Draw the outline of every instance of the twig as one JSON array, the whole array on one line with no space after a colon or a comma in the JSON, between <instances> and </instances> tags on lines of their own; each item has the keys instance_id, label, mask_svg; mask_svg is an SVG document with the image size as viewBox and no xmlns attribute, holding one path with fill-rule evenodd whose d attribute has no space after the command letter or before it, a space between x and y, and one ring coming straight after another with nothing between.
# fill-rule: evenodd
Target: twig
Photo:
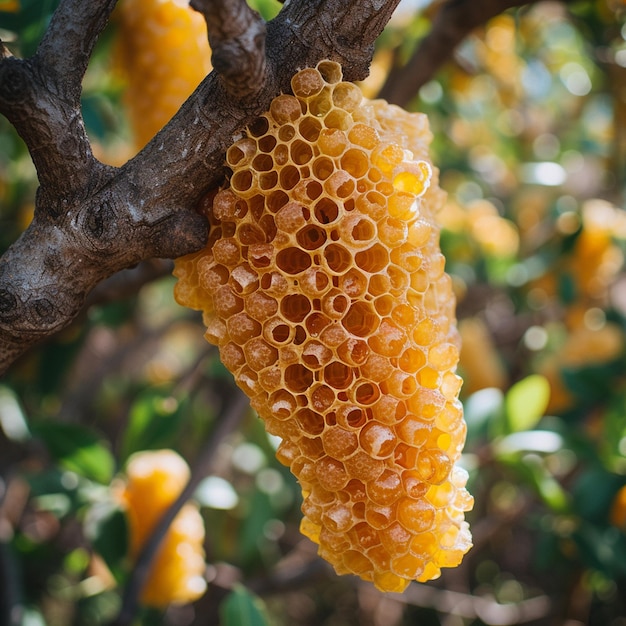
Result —
<instances>
[{"instance_id":1,"label":"twig","mask_svg":"<svg viewBox=\"0 0 626 626\"><path fill-rule=\"evenodd\" d=\"M406 65L391 71L378 96L400 106L406 106L424 84L431 80L441 66L450 59L457 46L469 33L495 16L510 8L532 3L539 0L447 0L438 11L428 35L422 40Z\"/></svg>"},{"instance_id":2,"label":"twig","mask_svg":"<svg viewBox=\"0 0 626 626\"><path fill-rule=\"evenodd\" d=\"M151 564L160 545L172 522L183 506L192 496L202 479L211 471L218 447L225 438L236 428L246 409L249 405L248 398L238 389L219 417L215 430L197 460L189 481L178 498L166 512L156 526L140 553L125 591L121 610L113 626L127 626L132 623L138 604L141 591L149 573Z\"/></svg>"},{"instance_id":3,"label":"twig","mask_svg":"<svg viewBox=\"0 0 626 626\"><path fill-rule=\"evenodd\" d=\"M213 66L222 79L228 92L238 99L248 98L264 86L266 69L265 46L266 29L264 21L258 13L250 8L245 0L191 0L190 6L204 15L207 25L208 37L212 52L212 62Z\"/></svg>"},{"instance_id":4,"label":"twig","mask_svg":"<svg viewBox=\"0 0 626 626\"><path fill-rule=\"evenodd\" d=\"M433 608L443 614L453 614L470 620L479 619L490 626L511 626L546 618L552 611L552 602L548 596L543 595L521 601L516 603L502 604L490 597L472 595L448 590L438 589L432 586L413 584L408 587L397 599L408 604Z\"/></svg>"}]
</instances>

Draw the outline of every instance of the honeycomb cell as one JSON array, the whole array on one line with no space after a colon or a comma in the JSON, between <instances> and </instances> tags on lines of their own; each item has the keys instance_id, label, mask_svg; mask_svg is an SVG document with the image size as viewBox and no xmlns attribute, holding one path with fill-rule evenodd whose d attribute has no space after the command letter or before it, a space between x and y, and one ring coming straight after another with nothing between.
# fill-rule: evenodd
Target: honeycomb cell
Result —
<instances>
[{"instance_id":1,"label":"honeycomb cell","mask_svg":"<svg viewBox=\"0 0 626 626\"><path fill-rule=\"evenodd\" d=\"M311 304L309 299L302 294L290 294L292 295L287 295L281 300L280 309L281 313L287 321L295 324L302 322L311 310Z\"/></svg>"},{"instance_id":2,"label":"honeycomb cell","mask_svg":"<svg viewBox=\"0 0 626 626\"><path fill-rule=\"evenodd\" d=\"M279 251L276 257L276 266L287 274L292 275L298 274L311 267L312 262L311 257L307 252L295 247L291 247Z\"/></svg>"},{"instance_id":3,"label":"honeycomb cell","mask_svg":"<svg viewBox=\"0 0 626 626\"><path fill-rule=\"evenodd\" d=\"M288 389L293 392L303 392L309 389L313 381L313 374L306 366L299 364L294 364L287 367L284 374L285 383Z\"/></svg>"},{"instance_id":4,"label":"honeycomb cell","mask_svg":"<svg viewBox=\"0 0 626 626\"><path fill-rule=\"evenodd\" d=\"M226 188L206 194L199 207L211 225L206 249L176 261L176 300L203 311L207 339L219 346L222 359L265 422L267 431L283 439L276 456L298 477L303 494L301 530L340 573L356 573L385 591L402 591L411 579L423 581L439 575L441 567L456 566L472 543L464 515L474 503L465 488L467 474L456 466L467 433L458 396L461 379L455 374L459 345L455 325L453 292L439 247L439 227L434 218L444 199L427 153L431 137L425 118L379 101L364 100L356 86L342 82L340 65L327 60L294 76L292 92L275 98L268 113L252 124L246 135L227 150L226 164L233 170Z\"/></svg>"},{"instance_id":5,"label":"honeycomb cell","mask_svg":"<svg viewBox=\"0 0 626 626\"><path fill-rule=\"evenodd\" d=\"M358 337L366 337L377 331L379 321L377 313L370 303L366 301L356 301L349 309L342 319L342 324L347 331L351 334Z\"/></svg>"},{"instance_id":6,"label":"honeycomb cell","mask_svg":"<svg viewBox=\"0 0 626 626\"><path fill-rule=\"evenodd\" d=\"M315 96L319 94L325 86L326 82L323 76L316 69L308 68L297 73L292 79L291 84L292 90L296 97L297 98L307 99Z\"/></svg>"},{"instance_id":7,"label":"honeycomb cell","mask_svg":"<svg viewBox=\"0 0 626 626\"><path fill-rule=\"evenodd\" d=\"M364 98L359 88L354 84L346 82L341 82L334 86L332 92L333 104L338 107L348 112L351 112L358 108Z\"/></svg>"}]
</instances>

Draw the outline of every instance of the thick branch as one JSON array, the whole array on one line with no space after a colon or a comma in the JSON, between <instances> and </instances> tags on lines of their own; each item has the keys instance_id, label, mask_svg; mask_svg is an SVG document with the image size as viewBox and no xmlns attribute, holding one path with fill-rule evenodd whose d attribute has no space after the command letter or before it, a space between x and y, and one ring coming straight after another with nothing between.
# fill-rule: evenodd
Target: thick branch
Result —
<instances>
[{"instance_id":1,"label":"thick branch","mask_svg":"<svg viewBox=\"0 0 626 626\"><path fill-rule=\"evenodd\" d=\"M63 0L54 14L47 30L38 48L35 58L35 62L41 74L46 80L48 89L55 89L57 95L75 104L79 103L81 92L81 83L97 39L106 25L117 0Z\"/></svg>"},{"instance_id":2,"label":"thick branch","mask_svg":"<svg viewBox=\"0 0 626 626\"><path fill-rule=\"evenodd\" d=\"M80 310L89 291L99 282L116 272L151 257L177 257L200 248L206 241L206 223L191 210L207 190L223 181L224 152L233 139L260 114L267 110L273 97L289 90L291 77L299 69L329 58L342 63L347 81L364 78L367 73L374 42L400 0L291 0L267 26L265 80L253 96L236 102L219 75L214 71L197 89L170 122L139 155L118 170L89 161L83 173L90 174L85 185L82 176L74 177L69 191L64 178L72 175L64 168L45 173L51 190L55 184L67 193L51 194L41 185L34 222L0 260L0 374L28 347L66 326ZM70 133L63 125L55 126L49 140L60 146L67 139L71 161L75 152L70 143L84 132L81 121ZM15 106L9 107L20 126L34 158L38 156L37 136L24 119L18 117ZM46 126L50 120L46 107L34 108L30 126ZM60 99L52 97L53 105L61 109ZM10 60L0 61L0 73L6 65ZM30 61L18 61L27 69ZM80 120L79 112L73 111L74 119Z\"/></svg>"},{"instance_id":3,"label":"thick branch","mask_svg":"<svg viewBox=\"0 0 626 626\"><path fill-rule=\"evenodd\" d=\"M252 11L245 0L191 0L190 6L203 14L207 24L208 36L212 52L212 65L221 76L227 90L238 99L248 97L257 92L263 85L266 66L265 59L265 40L266 32L265 23L257 12Z\"/></svg>"},{"instance_id":4,"label":"thick branch","mask_svg":"<svg viewBox=\"0 0 626 626\"><path fill-rule=\"evenodd\" d=\"M456 47L473 30L507 9L531 3L538 0L447 0L439 10L429 33L421 42L406 65L390 73L378 96L400 106L406 106L413 98L424 84L431 80L441 66L450 59Z\"/></svg>"}]
</instances>

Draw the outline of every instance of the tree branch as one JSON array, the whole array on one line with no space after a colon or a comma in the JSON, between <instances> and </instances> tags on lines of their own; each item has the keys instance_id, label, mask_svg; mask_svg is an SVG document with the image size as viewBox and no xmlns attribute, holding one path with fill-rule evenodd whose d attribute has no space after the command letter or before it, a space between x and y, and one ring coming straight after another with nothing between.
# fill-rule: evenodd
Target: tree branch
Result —
<instances>
[{"instance_id":1,"label":"tree branch","mask_svg":"<svg viewBox=\"0 0 626 626\"><path fill-rule=\"evenodd\" d=\"M266 32L265 23L259 14L251 9L245 0L191 0L190 6L204 15L207 25L208 37L212 53L212 65L224 81L226 90L239 99L251 96L263 85L266 66L265 57L265 40Z\"/></svg>"},{"instance_id":2,"label":"tree branch","mask_svg":"<svg viewBox=\"0 0 626 626\"><path fill-rule=\"evenodd\" d=\"M424 84L431 80L441 66L450 59L458 44L470 33L479 26L484 24L492 18L510 8L535 2L538 0L447 0L438 11L428 35L422 40L406 65L395 69L390 73L379 94L380 97L400 106L407 106Z\"/></svg>"},{"instance_id":3,"label":"tree branch","mask_svg":"<svg viewBox=\"0 0 626 626\"><path fill-rule=\"evenodd\" d=\"M55 12L35 56L35 61L50 90L54 84L57 95L78 105L81 94L81 83L97 39L106 25L117 0L92 0L88 3L81 0L63 0ZM73 54L67 54L70 49Z\"/></svg>"},{"instance_id":4,"label":"tree branch","mask_svg":"<svg viewBox=\"0 0 626 626\"><path fill-rule=\"evenodd\" d=\"M140 594L150 572L150 567L160 545L170 526L184 505L193 495L201 481L212 471L217 455L217 449L227 436L236 429L249 405L248 399L240 390L236 389L216 420L216 428L207 442L195 464L190 478L180 495L164 514L157 524L140 552L124 593L122 608L113 626L127 626L132 623L136 612Z\"/></svg>"},{"instance_id":5,"label":"tree branch","mask_svg":"<svg viewBox=\"0 0 626 626\"><path fill-rule=\"evenodd\" d=\"M0 59L0 109L16 126L33 156L41 182L33 223L0 260L0 375L23 351L67 325L81 309L88 293L104 278L150 257L174 258L201 248L207 239L206 221L192 210L204 193L224 180L224 152L240 132L269 107L272 97L289 90L291 77L298 70L328 57L343 64L345 80L357 80L366 77L375 41L400 0L294 0L284 5L278 16L267 24L266 68L256 93L235 101L226 80L214 71L208 76L164 129L133 159L119 169L100 164L91 154L79 109L48 88L38 72L36 58L53 58L57 38L69 36L68 56L79 54L78 67L83 63L74 30L61 28L61 19L71 19L67 11L82 4L76 0L63 0L52 23L58 25L47 33L37 56L30 60ZM91 23L89 38L96 35L112 0L99 1L100 10L85 10L82 24ZM246 59L234 64L247 68ZM20 112L26 103L28 114Z\"/></svg>"}]
</instances>

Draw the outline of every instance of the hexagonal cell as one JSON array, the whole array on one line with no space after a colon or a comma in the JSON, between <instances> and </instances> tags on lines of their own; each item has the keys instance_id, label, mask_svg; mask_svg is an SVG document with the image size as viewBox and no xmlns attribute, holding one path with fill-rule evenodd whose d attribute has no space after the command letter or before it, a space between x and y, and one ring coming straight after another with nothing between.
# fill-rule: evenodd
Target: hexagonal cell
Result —
<instances>
[{"instance_id":1,"label":"hexagonal cell","mask_svg":"<svg viewBox=\"0 0 626 626\"><path fill-rule=\"evenodd\" d=\"M285 370L284 375L285 384L290 391L298 393L306 391L311 385L314 379L312 371L303 365L301 364L289 365Z\"/></svg>"},{"instance_id":2,"label":"hexagonal cell","mask_svg":"<svg viewBox=\"0 0 626 626\"><path fill-rule=\"evenodd\" d=\"M404 150L400 145L393 143L384 143L379 145L372 151L371 156L372 164L388 176L391 176L393 169L404 160L406 155Z\"/></svg>"},{"instance_id":3,"label":"hexagonal cell","mask_svg":"<svg viewBox=\"0 0 626 626\"><path fill-rule=\"evenodd\" d=\"M309 268L312 262L309 254L301 249L293 247L289 247L278 252L276 259L276 263L277 267L286 273L292 275L298 274Z\"/></svg>"},{"instance_id":4,"label":"hexagonal cell","mask_svg":"<svg viewBox=\"0 0 626 626\"><path fill-rule=\"evenodd\" d=\"M330 91L326 86L314 97L309 100L308 105L308 112L313 116L323 118L333 109L332 98Z\"/></svg>"},{"instance_id":5,"label":"hexagonal cell","mask_svg":"<svg viewBox=\"0 0 626 626\"><path fill-rule=\"evenodd\" d=\"M422 450L417 457L416 469L421 479L425 482L434 485L438 485L448 479L452 467L452 463L448 456L442 450L436 449Z\"/></svg>"},{"instance_id":6,"label":"hexagonal cell","mask_svg":"<svg viewBox=\"0 0 626 626\"><path fill-rule=\"evenodd\" d=\"M329 363L333 354L329 348L317 341L310 341L306 343L302 352L302 360L310 369L315 370L319 369Z\"/></svg>"},{"instance_id":7,"label":"hexagonal cell","mask_svg":"<svg viewBox=\"0 0 626 626\"><path fill-rule=\"evenodd\" d=\"M241 255L238 240L234 237L218 239L213 246L213 254L216 262L220 264L231 265L236 265L241 259Z\"/></svg>"},{"instance_id":8,"label":"hexagonal cell","mask_svg":"<svg viewBox=\"0 0 626 626\"><path fill-rule=\"evenodd\" d=\"M257 152L257 144L255 140L251 138L245 138L240 140L228 148L226 154L226 161L229 167L242 167L250 161Z\"/></svg>"},{"instance_id":9,"label":"hexagonal cell","mask_svg":"<svg viewBox=\"0 0 626 626\"><path fill-rule=\"evenodd\" d=\"M326 83L331 84L339 83L342 79L343 75L341 65L334 61L324 60L317 64L317 70Z\"/></svg>"},{"instance_id":10,"label":"hexagonal cell","mask_svg":"<svg viewBox=\"0 0 626 626\"><path fill-rule=\"evenodd\" d=\"M322 310L326 316L332 319L337 320L341 319L347 310L349 303L348 298L338 290L333 288L322 297Z\"/></svg>"},{"instance_id":11,"label":"hexagonal cell","mask_svg":"<svg viewBox=\"0 0 626 626\"><path fill-rule=\"evenodd\" d=\"M362 450L374 458L384 459L392 455L394 451L397 441L396 436L391 428L381 423L371 421L363 426L359 438Z\"/></svg>"},{"instance_id":12,"label":"hexagonal cell","mask_svg":"<svg viewBox=\"0 0 626 626\"><path fill-rule=\"evenodd\" d=\"M276 146L277 140L275 136L271 134L259 138L257 142L259 150L266 153L272 152Z\"/></svg>"},{"instance_id":13,"label":"hexagonal cell","mask_svg":"<svg viewBox=\"0 0 626 626\"><path fill-rule=\"evenodd\" d=\"M387 268L387 272L390 282L390 291L393 296L397 295L404 294L408 288L410 279L408 273L403 269L399 267L391 265Z\"/></svg>"},{"instance_id":14,"label":"hexagonal cell","mask_svg":"<svg viewBox=\"0 0 626 626\"><path fill-rule=\"evenodd\" d=\"M297 411L295 415L295 418L298 425L303 434L307 436L317 436L321 434L325 427L324 417L320 414L307 408L304 408Z\"/></svg>"},{"instance_id":15,"label":"hexagonal cell","mask_svg":"<svg viewBox=\"0 0 626 626\"><path fill-rule=\"evenodd\" d=\"M349 138L352 143L367 149L370 150L376 147L380 142L380 136L376 129L369 125L361 123L355 123L349 133Z\"/></svg>"},{"instance_id":16,"label":"hexagonal cell","mask_svg":"<svg viewBox=\"0 0 626 626\"><path fill-rule=\"evenodd\" d=\"M261 386L266 392L270 393L282 386L282 373L280 367L272 365L258 372L258 381Z\"/></svg>"},{"instance_id":17,"label":"hexagonal cell","mask_svg":"<svg viewBox=\"0 0 626 626\"><path fill-rule=\"evenodd\" d=\"M261 288L269 295L280 297L286 293L289 288L289 284L283 275L277 271L273 271L262 274L260 282Z\"/></svg>"},{"instance_id":18,"label":"hexagonal cell","mask_svg":"<svg viewBox=\"0 0 626 626\"><path fill-rule=\"evenodd\" d=\"M214 299L214 306L217 314L224 319L226 319L238 313L243 310L243 299L238 297L230 286L226 285L221 287L215 294Z\"/></svg>"},{"instance_id":19,"label":"hexagonal cell","mask_svg":"<svg viewBox=\"0 0 626 626\"><path fill-rule=\"evenodd\" d=\"M313 68L307 68L298 72L291 80L291 88L296 97L307 99L315 96L321 92L325 85L324 80L318 70Z\"/></svg>"},{"instance_id":20,"label":"hexagonal cell","mask_svg":"<svg viewBox=\"0 0 626 626\"><path fill-rule=\"evenodd\" d=\"M358 337L366 337L374 333L378 327L380 319L376 312L370 303L361 300L353 303L345 314L342 319L342 324L349 333Z\"/></svg>"},{"instance_id":21,"label":"hexagonal cell","mask_svg":"<svg viewBox=\"0 0 626 626\"><path fill-rule=\"evenodd\" d=\"M367 215L377 222L387 215L387 200L384 195L374 190L370 190L363 194L360 194L356 199L356 207L360 213Z\"/></svg>"},{"instance_id":22,"label":"hexagonal cell","mask_svg":"<svg viewBox=\"0 0 626 626\"><path fill-rule=\"evenodd\" d=\"M354 180L346 171L339 170L332 173L324 182L324 188L327 194L333 197L341 199L347 198L353 194L356 186Z\"/></svg>"},{"instance_id":23,"label":"hexagonal cell","mask_svg":"<svg viewBox=\"0 0 626 626\"><path fill-rule=\"evenodd\" d=\"M332 223L338 218L339 210L337 203L332 199L323 197L315 206L314 209L314 216L319 223L324 225Z\"/></svg>"},{"instance_id":24,"label":"hexagonal cell","mask_svg":"<svg viewBox=\"0 0 626 626\"><path fill-rule=\"evenodd\" d=\"M385 423L390 425L394 425L400 421L406 414L406 407L404 402L396 398L386 395L381 395L379 386L375 384L375 388L378 389L380 397L371 408L372 418L381 423Z\"/></svg>"},{"instance_id":25,"label":"hexagonal cell","mask_svg":"<svg viewBox=\"0 0 626 626\"><path fill-rule=\"evenodd\" d=\"M220 352L220 357L225 366L231 371L237 371L245 362L245 357L243 351L237 345L232 342L230 342L221 347Z\"/></svg>"},{"instance_id":26,"label":"hexagonal cell","mask_svg":"<svg viewBox=\"0 0 626 626\"><path fill-rule=\"evenodd\" d=\"M263 338L260 337L249 340L245 345L244 350L247 360L248 366L253 370L257 372L265 368L276 364L278 357L278 351L273 347L267 344Z\"/></svg>"},{"instance_id":27,"label":"hexagonal cell","mask_svg":"<svg viewBox=\"0 0 626 626\"><path fill-rule=\"evenodd\" d=\"M342 169L343 169L355 178L359 178L363 176L368 172L370 165L369 157L366 152L357 148L351 148L344 153L340 161Z\"/></svg>"},{"instance_id":28,"label":"hexagonal cell","mask_svg":"<svg viewBox=\"0 0 626 626\"><path fill-rule=\"evenodd\" d=\"M298 124L298 129L301 136L307 141L314 144L318 140L322 127L319 119L310 115L306 115L301 118Z\"/></svg>"},{"instance_id":29,"label":"hexagonal cell","mask_svg":"<svg viewBox=\"0 0 626 626\"><path fill-rule=\"evenodd\" d=\"M323 525L332 533L336 535L343 533L350 529L354 523L350 507L343 504L336 504L328 509L323 515ZM335 543L334 548L338 544L346 549L350 547L350 543L344 533L343 536L343 541Z\"/></svg>"},{"instance_id":30,"label":"hexagonal cell","mask_svg":"<svg viewBox=\"0 0 626 626\"><path fill-rule=\"evenodd\" d=\"M313 161L312 168L312 173L317 179L321 181L325 181L336 169L334 164L332 160L326 156L320 156Z\"/></svg>"},{"instance_id":31,"label":"hexagonal cell","mask_svg":"<svg viewBox=\"0 0 626 626\"><path fill-rule=\"evenodd\" d=\"M381 394L378 386L370 382L362 382L355 387L352 398L353 402L360 406L369 406L375 403L379 399Z\"/></svg>"},{"instance_id":32,"label":"hexagonal cell","mask_svg":"<svg viewBox=\"0 0 626 626\"><path fill-rule=\"evenodd\" d=\"M268 172L274 168L274 162L272 156L268 154L258 154L253 160L251 166L255 171L260 172Z\"/></svg>"},{"instance_id":33,"label":"hexagonal cell","mask_svg":"<svg viewBox=\"0 0 626 626\"><path fill-rule=\"evenodd\" d=\"M338 288L350 298L360 298L367 292L368 280L357 268L351 268L339 278L339 283Z\"/></svg>"},{"instance_id":34,"label":"hexagonal cell","mask_svg":"<svg viewBox=\"0 0 626 626\"><path fill-rule=\"evenodd\" d=\"M228 268L220 264L215 264L207 262L203 263L199 262L197 267L199 283L200 287L210 293L216 292L218 288L227 283L229 276Z\"/></svg>"},{"instance_id":35,"label":"hexagonal cell","mask_svg":"<svg viewBox=\"0 0 626 626\"><path fill-rule=\"evenodd\" d=\"M274 191L267 196L265 203L268 210L273 213L277 213L280 209L288 203L289 197L284 191L279 189Z\"/></svg>"},{"instance_id":36,"label":"hexagonal cell","mask_svg":"<svg viewBox=\"0 0 626 626\"><path fill-rule=\"evenodd\" d=\"M417 376L403 371L394 371L391 376L381 383L381 391L400 398L408 398L416 392L418 385Z\"/></svg>"},{"instance_id":37,"label":"hexagonal cell","mask_svg":"<svg viewBox=\"0 0 626 626\"><path fill-rule=\"evenodd\" d=\"M387 217L378 224L378 235L382 243L388 246L393 247L399 245L407 240L409 230L406 222L397 218Z\"/></svg>"},{"instance_id":38,"label":"hexagonal cell","mask_svg":"<svg viewBox=\"0 0 626 626\"><path fill-rule=\"evenodd\" d=\"M432 424L427 421L422 420L419 416L409 415L396 425L395 432L400 439L414 448L419 448L425 445L430 437L432 429Z\"/></svg>"},{"instance_id":39,"label":"hexagonal cell","mask_svg":"<svg viewBox=\"0 0 626 626\"><path fill-rule=\"evenodd\" d=\"M330 271L339 274L344 272L352 266L353 260L351 253L347 248L339 244L333 243L326 246L324 250L324 258Z\"/></svg>"},{"instance_id":40,"label":"hexagonal cell","mask_svg":"<svg viewBox=\"0 0 626 626\"><path fill-rule=\"evenodd\" d=\"M279 389L271 394L268 401L268 405L271 411L272 415L279 419L284 420L290 419L293 415L296 409L297 405L294 395L285 389Z\"/></svg>"},{"instance_id":41,"label":"hexagonal cell","mask_svg":"<svg viewBox=\"0 0 626 626\"><path fill-rule=\"evenodd\" d=\"M326 241L327 236L325 230L318 226L310 224L299 230L296 235L297 240L301 247L307 250L314 250L322 246Z\"/></svg>"},{"instance_id":42,"label":"hexagonal cell","mask_svg":"<svg viewBox=\"0 0 626 626\"><path fill-rule=\"evenodd\" d=\"M341 129L339 130L347 131L352 126L353 122L352 116L347 112L339 108L333 108L328 111L324 117L324 125L328 128Z\"/></svg>"},{"instance_id":43,"label":"hexagonal cell","mask_svg":"<svg viewBox=\"0 0 626 626\"><path fill-rule=\"evenodd\" d=\"M334 86L332 93L333 101L334 105L343 109L349 112L351 112L358 108L364 98L361 91L355 84L343 81Z\"/></svg>"},{"instance_id":44,"label":"hexagonal cell","mask_svg":"<svg viewBox=\"0 0 626 626\"><path fill-rule=\"evenodd\" d=\"M279 175L279 180L281 188L285 190L289 190L293 188L301 179L301 175L297 167L293 165L286 165L280 170Z\"/></svg>"},{"instance_id":45,"label":"hexagonal cell","mask_svg":"<svg viewBox=\"0 0 626 626\"><path fill-rule=\"evenodd\" d=\"M268 191L272 189L277 185L278 181L278 175L276 171L272 171L261 174L259 177L259 186L262 191Z\"/></svg>"},{"instance_id":46,"label":"hexagonal cell","mask_svg":"<svg viewBox=\"0 0 626 626\"><path fill-rule=\"evenodd\" d=\"M435 369L442 371L455 367L458 362L459 356L458 348L453 344L444 342L435 345L431 347L428 353L428 363Z\"/></svg>"},{"instance_id":47,"label":"hexagonal cell","mask_svg":"<svg viewBox=\"0 0 626 626\"><path fill-rule=\"evenodd\" d=\"M313 149L307 142L300 140L295 140L291 143L290 150L291 161L297 165L302 165L308 163L313 157Z\"/></svg>"},{"instance_id":48,"label":"hexagonal cell","mask_svg":"<svg viewBox=\"0 0 626 626\"><path fill-rule=\"evenodd\" d=\"M294 188L292 193L295 199L300 202L309 203L317 199L322 194L323 190L322 186L318 181L310 179L306 179L300 181Z\"/></svg>"},{"instance_id":49,"label":"hexagonal cell","mask_svg":"<svg viewBox=\"0 0 626 626\"><path fill-rule=\"evenodd\" d=\"M350 478L359 480L366 484L381 475L385 467L384 461L372 458L361 450L357 450L357 452L349 458L344 461L344 465Z\"/></svg>"},{"instance_id":50,"label":"hexagonal cell","mask_svg":"<svg viewBox=\"0 0 626 626\"><path fill-rule=\"evenodd\" d=\"M310 396L310 402L313 409L321 413L326 413L335 402L335 391L328 386L323 384L317 384L311 389Z\"/></svg>"},{"instance_id":51,"label":"hexagonal cell","mask_svg":"<svg viewBox=\"0 0 626 626\"><path fill-rule=\"evenodd\" d=\"M365 363L370 353L370 350L366 342L360 339L354 337L350 337L340 344L337 349L337 354L341 361L352 366L359 366Z\"/></svg>"},{"instance_id":52,"label":"hexagonal cell","mask_svg":"<svg viewBox=\"0 0 626 626\"><path fill-rule=\"evenodd\" d=\"M318 298L327 292L330 287L331 282L327 274L318 268L314 267L311 267L303 273L299 280L299 285L303 293L311 300Z\"/></svg>"},{"instance_id":53,"label":"hexagonal cell","mask_svg":"<svg viewBox=\"0 0 626 626\"><path fill-rule=\"evenodd\" d=\"M368 356L366 361L361 365L361 374L369 380L380 384L390 376L394 369L389 358L371 352Z\"/></svg>"},{"instance_id":54,"label":"hexagonal cell","mask_svg":"<svg viewBox=\"0 0 626 626\"><path fill-rule=\"evenodd\" d=\"M232 189L244 196L248 194L253 186L253 174L250 170L247 169L243 170L237 170L232 176L230 181Z\"/></svg>"},{"instance_id":55,"label":"hexagonal cell","mask_svg":"<svg viewBox=\"0 0 626 626\"><path fill-rule=\"evenodd\" d=\"M281 300L280 309L282 316L287 320L295 324L302 322L311 310L311 304L308 298L301 294L290 294L292 295L287 295Z\"/></svg>"},{"instance_id":56,"label":"hexagonal cell","mask_svg":"<svg viewBox=\"0 0 626 626\"><path fill-rule=\"evenodd\" d=\"M229 318L227 324L228 332L233 341L241 345L245 344L249 340L260 335L261 329L261 325L255 320L251 318L245 313L241 312Z\"/></svg>"},{"instance_id":57,"label":"hexagonal cell","mask_svg":"<svg viewBox=\"0 0 626 626\"><path fill-rule=\"evenodd\" d=\"M355 453L359 445L357 435L352 431L344 429L338 426L326 427L322 435L322 439L324 448L328 455L339 460L343 460Z\"/></svg>"},{"instance_id":58,"label":"hexagonal cell","mask_svg":"<svg viewBox=\"0 0 626 626\"><path fill-rule=\"evenodd\" d=\"M367 422L367 414L361 407L347 403L343 403L337 410L337 424L345 429L352 430L360 430Z\"/></svg>"},{"instance_id":59,"label":"hexagonal cell","mask_svg":"<svg viewBox=\"0 0 626 626\"><path fill-rule=\"evenodd\" d=\"M288 343L292 340L295 335L295 329L292 325L284 323L281 319L272 319L265 322L263 329L263 335L270 344L278 347Z\"/></svg>"},{"instance_id":60,"label":"hexagonal cell","mask_svg":"<svg viewBox=\"0 0 626 626\"><path fill-rule=\"evenodd\" d=\"M335 128L324 128L319 134L317 142L317 146L322 154L334 157L341 155L348 146L348 141L345 131Z\"/></svg>"},{"instance_id":61,"label":"hexagonal cell","mask_svg":"<svg viewBox=\"0 0 626 626\"><path fill-rule=\"evenodd\" d=\"M325 382L334 389L346 389L352 382L354 374L353 369L345 364L337 361L333 361L326 366L323 374Z\"/></svg>"},{"instance_id":62,"label":"hexagonal cell","mask_svg":"<svg viewBox=\"0 0 626 626\"><path fill-rule=\"evenodd\" d=\"M273 99L270 105L270 113L273 119L280 125L287 124L296 121L302 114L302 109L300 101L294 96L283 94Z\"/></svg>"},{"instance_id":63,"label":"hexagonal cell","mask_svg":"<svg viewBox=\"0 0 626 626\"><path fill-rule=\"evenodd\" d=\"M248 264L242 264L232 268L229 284L238 295L245 296L250 294L258 289L259 281L257 272L251 268Z\"/></svg>"},{"instance_id":64,"label":"hexagonal cell","mask_svg":"<svg viewBox=\"0 0 626 626\"><path fill-rule=\"evenodd\" d=\"M388 267L389 263L389 254L386 248L379 243L376 243L367 249L357 252L355 256L355 261L358 267L364 271L370 273L378 273Z\"/></svg>"},{"instance_id":65,"label":"hexagonal cell","mask_svg":"<svg viewBox=\"0 0 626 626\"><path fill-rule=\"evenodd\" d=\"M399 326L389 319L383 319L380 324L378 332L373 336L368 339L369 346L377 353L383 356L390 357L399 357L404 351L406 347L407 337L405 332Z\"/></svg>"}]
</instances>

